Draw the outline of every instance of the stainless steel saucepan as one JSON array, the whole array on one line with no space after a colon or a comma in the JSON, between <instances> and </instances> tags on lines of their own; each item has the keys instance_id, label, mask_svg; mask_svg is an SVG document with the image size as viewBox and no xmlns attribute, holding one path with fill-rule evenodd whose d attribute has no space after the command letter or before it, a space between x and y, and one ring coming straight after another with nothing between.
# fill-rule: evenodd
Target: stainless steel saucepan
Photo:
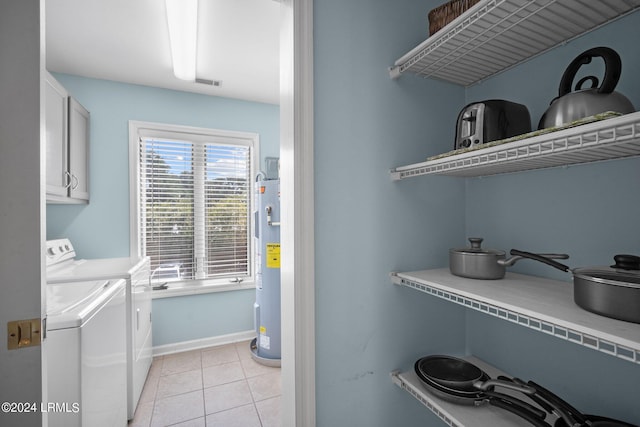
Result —
<instances>
[{"instance_id":1,"label":"stainless steel saucepan","mask_svg":"<svg viewBox=\"0 0 640 427\"><path fill-rule=\"evenodd\" d=\"M489 280L500 279L505 276L506 268L514 265L517 261L526 257L515 255L506 260L506 252L501 250L481 248L481 244L484 238L474 237L468 239L471 247L463 248L450 249L449 254L449 265L451 273L458 276L475 279L485 279ZM548 258L561 259L567 259L569 256L565 254L541 254Z\"/></svg>"}]
</instances>

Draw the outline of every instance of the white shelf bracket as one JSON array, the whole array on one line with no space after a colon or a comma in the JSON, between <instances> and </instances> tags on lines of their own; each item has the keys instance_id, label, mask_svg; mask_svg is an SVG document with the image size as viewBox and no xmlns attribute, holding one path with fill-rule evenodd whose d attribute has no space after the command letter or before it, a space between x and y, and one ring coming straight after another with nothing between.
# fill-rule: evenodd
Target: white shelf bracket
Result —
<instances>
[{"instance_id":1,"label":"white shelf bracket","mask_svg":"<svg viewBox=\"0 0 640 427\"><path fill-rule=\"evenodd\" d=\"M401 388L403 388L403 382L398 376L400 372L399 370L395 370L390 373L390 374L392 381L395 385Z\"/></svg>"},{"instance_id":2,"label":"white shelf bracket","mask_svg":"<svg viewBox=\"0 0 640 427\"><path fill-rule=\"evenodd\" d=\"M391 79L395 80L399 78L401 74L401 71L399 66L391 66L393 67L389 67L389 71L390 77Z\"/></svg>"},{"instance_id":3,"label":"white shelf bracket","mask_svg":"<svg viewBox=\"0 0 640 427\"><path fill-rule=\"evenodd\" d=\"M397 274L397 272L391 272L389 275L390 279L393 284L398 286L402 286L402 279L399 278Z\"/></svg>"}]
</instances>

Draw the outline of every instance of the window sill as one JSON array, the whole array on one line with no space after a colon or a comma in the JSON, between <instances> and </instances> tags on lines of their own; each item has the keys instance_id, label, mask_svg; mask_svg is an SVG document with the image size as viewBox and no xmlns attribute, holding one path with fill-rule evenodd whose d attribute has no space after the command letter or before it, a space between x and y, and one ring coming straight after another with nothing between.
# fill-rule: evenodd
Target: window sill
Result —
<instances>
[{"instance_id":1,"label":"window sill","mask_svg":"<svg viewBox=\"0 0 640 427\"><path fill-rule=\"evenodd\" d=\"M174 297L212 293L232 291L255 289L255 282L251 281L247 281L239 284L235 283L223 284L191 284L176 282L169 284L167 289L155 290L152 291L152 299L169 298Z\"/></svg>"}]
</instances>

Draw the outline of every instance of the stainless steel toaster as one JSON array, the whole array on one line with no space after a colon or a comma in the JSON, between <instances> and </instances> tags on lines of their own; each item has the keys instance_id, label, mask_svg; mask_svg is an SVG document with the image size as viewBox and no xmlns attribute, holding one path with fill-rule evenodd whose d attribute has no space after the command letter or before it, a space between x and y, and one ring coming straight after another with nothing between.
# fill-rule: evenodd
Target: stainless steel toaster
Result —
<instances>
[{"instance_id":1,"label":"stainless steel toaster","mask_svg":"<svg viewBox=\"0 0 640 427\"><path fill-rule=\"evenodd\" d=\"M462 109L458 116L454 149L466 148L493 141L511 137L532 131L530 114L526 106L505 100L487 100L469 104Z\"/></svg>"}]
</instances>

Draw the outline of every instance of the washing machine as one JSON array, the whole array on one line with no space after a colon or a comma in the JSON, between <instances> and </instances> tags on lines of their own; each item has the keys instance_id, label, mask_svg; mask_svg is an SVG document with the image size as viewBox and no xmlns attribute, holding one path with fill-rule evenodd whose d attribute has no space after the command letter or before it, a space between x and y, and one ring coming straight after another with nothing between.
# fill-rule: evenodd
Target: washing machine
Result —
<instances>
[{"instance_id":1,"label":"washing machine","mask_svg":"<svg viewBox=\"0 0 640 427\"><path fill-rule=\"evenodd\" d=\"M52 284L79 281L125 279L126 307L127 375L126 393L127 397L127 418L132 420L152 361L152 330L151 326L152 288L150 282L150 261L148 257L89 259L77 259L75 250L70 240L66 239L47 240L47 283Z\"/></svg>"},{"instance_id":2,"label":"washing machine","mask_svg":"<svg viewBox=\"0 0 640 427\"><path fill-rule=\"evenodd\" d=\"M42 404L47 413L48 425L52 427L121 427L127 425L127 402L125 392L127 378L126 353L125 279L64 283L47 285L47 311L45 335L47 349L46 364L47 401Z\"/></svg>"}]
</instances>

